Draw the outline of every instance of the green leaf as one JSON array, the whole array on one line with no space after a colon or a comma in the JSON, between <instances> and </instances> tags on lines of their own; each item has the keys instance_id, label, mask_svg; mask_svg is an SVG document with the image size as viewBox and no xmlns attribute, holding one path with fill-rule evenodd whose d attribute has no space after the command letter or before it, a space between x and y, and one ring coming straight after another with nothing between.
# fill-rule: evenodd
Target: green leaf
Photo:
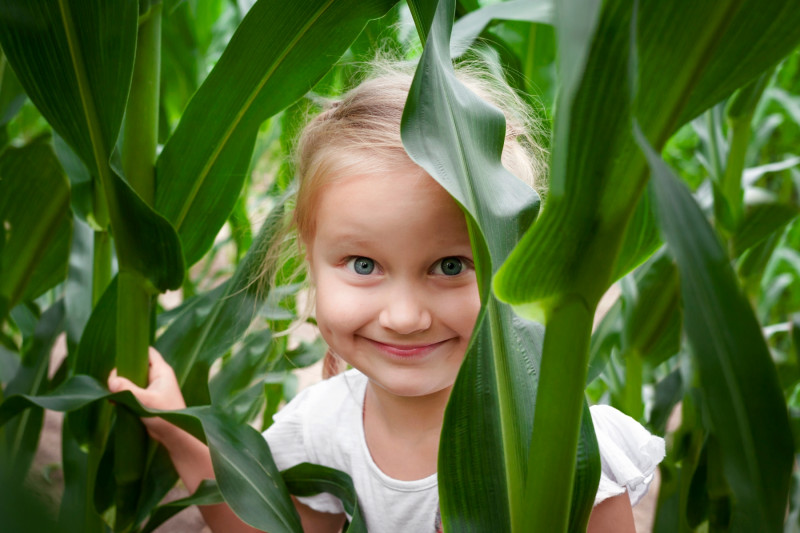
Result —
<instances>
[{"instance_id":1,"label":"green leaf","mask_svg":"<svg viewBox=\"0 0 800 533\"><path fill-rule=\"evenodd\" d=\"M211 291L194 299L192 303L185 306L163 334L157 339L156 346L175 369L179 382L183 385L193 366L201 361L209 366L243 336L269 293L259 285L273 274L261 272L264 250L269 249L276 234L281 228L284 211L283 199L270 213L248 253L240 263L235 274L230 280Z\"/></svg>"},{"instance_id":2,"label":"green leaf","mask_svg":"<svg viewBox=\"0 0 800 533\"><path fill-rule=\"evenodd\" d=\"M651 167L659 223L670 251L678 265L685 316L684 327L692 347L692 355L697 366L714 432L719 442L725 476L736 501L732 522L737 530L781 531L793 458L793 446L786 407L771 357L750 304L741 293L730 265L714 233L686 187L670 171L638 130L638 139Z\"/></svg>"},{"instance_id":3,"label":"green leaf","mask_svg":"<svg viewBox=\"0 0 800 533\"><path fill-rule=\"evenodd\" d=\"M533 190L502 167L500 156L505 133L504 116L457 81L450 59L450 35L454 6L452 1L439 2L435 13L424 11L434 4L410 3L418 28L430 30L417 73L412 84L404 112L401 134L408 155L438 181L464 209L470 234L483 307L477 319L473 337L451 394L442 430L439 460L440 504L444 526L448 531L484 531L517 529L530 505L524 494L536 385L542 342L542 326L517 317L509 306L499 303L490 292L491 275L538 213L539 198ZM590 484L594 476L579 476ZM475 450L474 442L482 442L481 451ZM586 457L590 463L597 459L597 455ZM580 493L594 493L596 486Z\"/></svg>"},{"instance_id":4,"label":"green leaf","mask_svg":"<svg viewBox=\"0 0 800 533\"><path fill-rule=\"evenodd\" d=\"M8 64L4 54L0 50L0 127L6 125L19 111L25 101L26 96L13 71Z\"/></svg>"},{"instance_id":5,"label":"green leaf","mask_svg":"<svg viewBox=\"0 0 800 533\"><path fill-rule=\"evenodd\" d=\"M49 145L40 140L21 148L8 147L0 156L0 222L4 227L6 236L0 260L0 295L7 303L0 318L12 307L24 298L33 299L65 278L71 233L70 220L68 215L69 189L66 179Z\"/></svg>"},{"instance_id":6,"label":"green leaf","mask_svg":"<svg viewBox=\"0 0 800 533\"><path fill-rule=\"evenodd\" d=\"M557 4L562 85L559 111L556 116L548 207L541 219L528 233L498 275L495 288L502 299L516 303L535 302L543 309L562 294L582 294L589 302L597 301L620 269L616 266L624 235L647 177L646 163L636 149L629 130L630 98L622 80L627 78L632 2L617 0L604 3L595 32L586 21L592 19L586 2L561 2ZM791 1L771 2L767 10L759 0L743 0L735 2L676 3L672 2L641 3L635 30L644 37L637 42L639 93L648 96L637 101L636 115L657 150L680 125L768 69L800 42L800 14Z\"/></svg>"},{"instance_id":7,"label":"green leaf","mask_svg":"<svg viewBox=\"0 0 800 533\"><path fill-rule=\"evenodd\" d=\"M792 204L773 202L766 202L748 205L744 218L733 236L733 255L738 256L747 250L761 242L772 234L781 230L800 213L800 206Z\"/></svg>"},{"instance_id":8,"label":"green leaf","mask_svg":"<svg viewBox=\"0 0 800 533\"><path fill-rule=\"evenodd\" d=\"M73 148L97 177L107 163L118 134L129 89L136 39L138 16L136 2L117 3L106 0L77 1L73 0L45 1L9 0L0 7L0 43L28 96L51 125Z\"/></svg>"},{"instance_id":9,"label":"green leaf","mask_svg":"<svg viewBox=\"0 0 800 533\"><path fill-rule=\"evenodd\" d=\"M216 483L212 480L203 480L193 494L187 497L172 501L158 507L151 515L147 523L146 527L142 529L142 533L151 533L158 527L176 514L190 506L197 505L211 505L225 502L224 501Z\"/></svg>"},{"instance_id":10,"label":"green leaf","mask_svg":"<svg viewBox=\"0 0 800 533\"><path fill-rule=\"evenodd\" d=\"M22 355L22 360L18 372L5 388L4 395L9 396L16 394L28 394L35 395L44 393L48 387L47 373L50 360L50 353L57 337L63 330L65 315L64 300L60 300L44 313L37 324L32 341ZM9 461L4 469L17 479L24 479L33 461L42 427L44 412L40 409L34 409L25 412L22 416L6 426L3 435L5 439L2 461Z\"/></svg>"},{"instance_id":11,"label":"green leaf","mask_svg":"<svg viewBox=\"0 0 800 533\"><path fill-rule=\"evenodd\" d=\"M67 334L67 341L71 352L73 347L76 347L81 339L85 327L92 312L92 283L93 245L94 231L77 217L73 217L73 227L72 244L69 259L69 271L64 290L64 299L67 312L66 330Z\"/></svg>"},{"instance_id":12,"label":"green leaf","mask_svg":"<svg viewBox=\"0 0 800 533\"><path fill-rule=\"evenodd\" d=\"M228 217L238 197L249 163L259 126L263 121L301 97L325 74L356 37L368 20L384 15L396 0L367 0L286 2L282 0L258 0L247 14L211 73L192 98L176 130L165 146L157 162L157 180L156 207L177 229L184 247L187 264L192 265L210 248L219 229Z\"/></svg>"},{"instance_id":13,"label":"green leaf","mask_svg":"<svg viewBox=\"0 0 800 533\"><path fill-rule=\"evenodd\" d=\"M352 518L350 525L344 530L348 533L367 533L366 525L360 511L356 492L351 477L345 473L328 467L306 463L302 463L281 472L284 480L290 492L297 496L312 496L323 492L330 493L341 500L345 510Z\"/></svg>"},{"instance_id":14,"label":"green leaf","mask_svg":"<svg viewBox=\"0 0 800 533\"><path fill-rule=\"evenodd\" d=\"M43 1L11 0L0 5L0 43L28 96L52 127L78 155L96 179L95 186L104 191L122 269L134 270L144 275L160 291L179 288L184 274L180 243L175 232L166 220L148 207L109 164L118 135L130 87L139 15L136 2L119 3L106 0L79 1L75 0Z\"/></svg>"},{"instance_id":15,"label":"green leaf","mask_svg":"<svg viewBox=\"0 0 800 533\"><path fill-rule=\"evenodd\" d=\"M452 31L450 55L454 58L459 57L466 52L487 26L494 20L514 20L535 23L552 24L554 16L553 0L538 0L534 2L527 0L513 0L490 5L464 15L453 26Z\"/></svg>"},{"instance_id":16,"label":"green leaf","mask_svg":"<svg viewBox=\"0 0 800 533\"><path fill-rule=\"evenodd\" d=\"M195 407L177 411L150 411L141 407L129 391L111 394L92 378L85 376L75 376L51 393L43 396L17 395L7 398L0 406L0 427L26 408L35 406L58 411L71 411L108 399L125 406L139 416L159 416L208 443L218 485L225 500L240 518L254 527L267 531L301 532L300 521L285 485L273 461L266 442L260 434L249 426L236 424L209 407Z\"/></svg>"},{"instance_id":17,"label":"green leaf","mask_svg":"<svg viewBox=\"0 0 800 533\"><path fill-rule=\"evenodd\" d=\"M660 252L655 255L635 273L636 297L625 300L625 315L622 340L622 350L629 356L635 355L648 359L655 366L660 362L678 352L680 345L681 316L680 311L680 288L677 268L669 255L664 252Z\"/></svg>"}]
</instances>

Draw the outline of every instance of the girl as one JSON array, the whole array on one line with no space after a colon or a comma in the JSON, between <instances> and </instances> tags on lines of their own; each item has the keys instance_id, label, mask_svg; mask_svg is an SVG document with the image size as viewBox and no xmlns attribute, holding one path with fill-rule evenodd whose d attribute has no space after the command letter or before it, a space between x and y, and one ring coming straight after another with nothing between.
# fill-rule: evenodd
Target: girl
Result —
<instances>
[{"instance_id":1,"label":"girl","mask_svg":"<svg viewBox=\"0 0 800 533\"><path fill-rule=\"evenodd\" d=\"M300 138L297 154L300 183L293 218L299 240L305 251L320 332L329 347L328 363L338 356L353 369L306 389L275 416L275 422L264 434L280 470L304 462L327 465L352 476L369 532L433 532L439 530L436 467L443 413L481 307L466 222L462 211L445 190L407 156L400 139L400 120L412 77L393 66L383 74L359 85L309 123ZM663 440L648 433L635 421L608 407L594 407L592 413L602 457L603 473L588 531L634 531L631 507L645 492L657 463L664 457ZM524 136L529 129L513 110L519 107L514 93L473 74L461 74L466 84L486 99L504 106L508 124L503 162L513 173L532 184L541 171L541 151ZM214 478L209 453L201 442L159 418L144 419L150 434L166 447L187 489L193 492L203 478ZM145 407L176 410L185 407L173 371L153 349L149 385L145 390L112 373L108 381L111 391L131 390ZM306 532L338 532L346 519L341 503L329 494L294 500ZM216 532L252 531L226 505L201 508L208 525Z\"/></svg>"}]
</instances>

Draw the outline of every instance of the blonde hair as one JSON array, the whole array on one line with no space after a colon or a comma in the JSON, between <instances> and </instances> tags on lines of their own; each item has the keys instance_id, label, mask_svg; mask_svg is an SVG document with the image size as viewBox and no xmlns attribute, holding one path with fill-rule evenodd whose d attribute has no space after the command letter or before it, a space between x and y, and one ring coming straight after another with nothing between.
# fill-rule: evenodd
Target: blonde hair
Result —
<instances>
[{"instance_id":1,"label":"blonde hair","mask_svg":"<svg viewBox=\"0 0 800 533\"><path fill-rule=\"evenodd\" d=\"M404 62L379 60L372 63L367 78L337 100L328 102L321 113L311 119L298 137L295 152L296 174L299 182L289 232L294 231L295 239L285 236L277 241L293 243L294 254L302 254L302 247L312 239L316 230L314 212L320 195L326 187L333 185L332 177L351 175L355 169L360 173L380 172L411 162L401 142L400 127L404 107L413 78L415 64ZM488 73L486 68L472 63L458 65L457 76L468 88L503 112L506 119L506 136L502 156L503 165L516 176L540 192L544 191L546 151L538 141L542 134L541 127L531 111L516 92L502 79ZM340 361L329 349L324 364L325 378L343 369ZM267 253L263 272L275 272L275 262L287 257L277 249ZM310 316L310 305L306 317ZM283 251L287 248L278 244Z\"/></svg>"}]
</instances>

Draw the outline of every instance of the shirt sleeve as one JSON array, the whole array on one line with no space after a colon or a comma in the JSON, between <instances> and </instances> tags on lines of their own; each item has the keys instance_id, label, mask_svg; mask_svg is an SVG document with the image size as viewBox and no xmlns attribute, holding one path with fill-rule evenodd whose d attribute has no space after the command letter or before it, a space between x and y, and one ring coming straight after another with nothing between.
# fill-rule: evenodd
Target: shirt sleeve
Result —
<instances>
[{"instance_id":1,"label":"shirt sleeve","mask_svg":"<svg viewBox=\"0 0 800 533\"><path fill-rule=\"evenodd\" d=\"M651 434L634 419L607 405L597 405L590 408L599 447L602 468L600 481L594 503L596 505L604 500L627 491L633 506L646 494L653 479L655 469L665 456L665 444L662 438Z\"/></svg>"},{"instance_id":2,"label":"shirt sleeve","mask_svg":"<svg viewBox=\"0 0 800 533\"><path fill-rule=\"evenodd\" d=\"M263 433L278 469L282 471L304 462L315 463L308 448L306 435L308 423L308 412L313 409L311 394L311 387L302 392L277 413L273 417L274 423ZM315 496L305 497L296 497L299 501L317 511L337 514L345 512L341 500L328 493L321 493Z\"/></svg>"}]
</instances>

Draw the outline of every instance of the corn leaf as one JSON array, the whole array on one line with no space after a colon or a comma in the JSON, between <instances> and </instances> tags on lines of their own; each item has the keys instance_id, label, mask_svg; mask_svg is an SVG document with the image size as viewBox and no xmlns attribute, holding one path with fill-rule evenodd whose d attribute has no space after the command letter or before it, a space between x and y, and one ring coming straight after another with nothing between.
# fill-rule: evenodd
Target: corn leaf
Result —
<instances>
[{"instance_id":1,"label":"corn leaf","mask_svg":"<svg viewBox=\"0 0 800 533\"><path fill-rule=\"evenodd\" d=\"M180 243L175 232L167 221L151 209L111 167L110 161L119 132L130 86L137 35L138 7L136 2L115 2L108 0L11 0L0 4L0 44L28 96L52 127L78 155L105 192L121 268L141 273L159 290L174 289L180 286L184 271Z\"/></svg>"},{"instance_id":2,"label":"corn leaf","mask_svg":"<svg viewBox=\"0 0 800 533\"><path fill-rule=\"evenodd\" d=\"M451 42L451 56L456 58L464 54L490 23L496 20L514 20L535 23L552 24L553 20L554 8L552 0L540 0L533 2L529 0L513 0L487 6L469 13L460 18L453 26Z\"/></svg>"},{"instance_id":3,"label":"corn leaf","mask_svg":"<svg viewBox=\"0 0 800 533\"><path fill-rule=\"evenodd\" d=\"M183 245L187 264L192 265L210 248L219 229L227 219L239 195L249 164L259 126L262 122L306 93L331 67L356 37L368 20L384 15L397 0L340 1L324 0L289 2L282 0L258 0L247 14L212 71L189 103L176 130L165 146L157 162L156 208L177 228Z\"/></svg>"},{"instance_id":4,"label":"corn leaf","mask_svg":"<svg viewBox=\"0 0 800 533\"><path fill-rule=\"evenodd\" d=\"M111 394L92 378L83 375L71 378L50 394L41 396L15 395L8 398L0 405L0 427L25 409L36 406L55 411L71 411L84 408L96 402L111 400L125 406L138 416L159 416L208 443L218 485L223 497L240 518L254 527L265 531L288 532L302 532L300 521L282 478L273 461L266 442L260 434L249 426L234 423L209 407L194 407L179 411L149 411L143 408L128 391Z\"/></svg>"},{"instance_id":5,"label":"corn leaf","mask_svg":"<svg viewBox=\"0 0 800 533\"><path fill-rule=\"evenodd\" d=\"M27 348L22 355L21 365L15 376L6 386L4 394L8 396L16 394L30 394L35 395L44 393L48 387L47 373L50 353L58 335L63 331L65 313L64 300L60 300L43 313L37 325L31 343L26 343ZM4 470L16 479L24 479L33 461L42 427L44 414L41 409L36 408L27 411L6 426L2 434L5 438L3 457L9 461Z\"/></svg>"},{"instance_id":6,"label":"corn leaf","mask_svg":"<svg viewBox=\"0 0 800 533\"><path fill-rule=\"evenodd\" d=\"M511 530L518 527L528 505L524 498L525 476L542 339L542 326L522 319L491 295L491 275L538 213L539 198L533 190L504 169L500 161L505 125L502 114L472 93L456 79L450 59L450 35L454 6L453 1L439 1L434 16L419 5L411 9L419 14L418 28L430 28L421 60L403 113L402 138L408 154L446 189L464 209L470 233L483 306L470 345L451 394L442 431L439 458L440 504L444 526L449 531ZM588 446L582 462L579 493L584 500L576 509L585 511L585 497L593 496L599 475L597 455Z\"/></svg>"},{"instance_id":7,"label":"corn leaf","mask_svg":"<svg viewBox=\"0 0 800 533\"><path fill-rule=\"evenodd\" d=\"M770 353L761 332L761 328L747 299L740 291L733 270L713 231L685 185L674 176L643 135L639 134L638 139L650 165L659 223L670 251L678 265L685 316L684 327L692 347L691 354L697 366L713 430L719 445L725 478L736 500L731 519L732 531L782 531L794 455L794 449L785 402Z\"/></svg>"},{"instance_id":8,"label":"corn leaf","mask_svg":"<svg viewBox=\"0 0 800 533\"><path fill-rule=\"evenodd\" d=\"M342 501L345 511L353 517L350 524L344 531L348 533L367 533L366 525L360 511L354 485L350 476L343 472L328 467L306 463L302 463L281 472L281 474L290 492L298 496L311 496L324 492L332 494Z\"/></svg>"},{"instance_id":9,"label":"corn leaf","mask_svg":"<svg viewBox=\"0 0 800 533\"><path fill-rule=\"evenodd\" d=\"M4 318L9 310L22 300L35 298L65 278L71 237L71 226L68 214L69 202L69 186L51 147L41 139L21 148L8 147L0 156L0 222L3 226L5 235L0 260L0 301L5 304L0 310L0 319Z\"/></svg>"},{"instance_id":10,"label":"corn leaf","mask_svg":"<svg viewBox=\"0 0 800 533\"><path fill-rule=\"evenodd\" d=\"M578 0L557 3L557 20L562 78L560 108L556 117L549 202L546 213L525 237L497 276L496 289L502 299L513 302L538 302L543 309L560 294L582 294L589 301L596 301L621 269L617 265L621 241L645 184L647 169L643 158L636 148L629 128L630 96L621 81L627 79L629 40L633 1L617 0L603 4L595 31L586 21L596 3ZM679 126L773 65L800 42L800 13L790 0L770 2L768 6L756 0L741 0L733 2L645 2L640 7L636 26L638 34L648 36L638 42L640 92L648 97L638 100L636 112L642 128L658 150ZM573 26L584 23L586 32ZM587 48L579 50L581 38Z\"/></svg>"}]
</instances>

